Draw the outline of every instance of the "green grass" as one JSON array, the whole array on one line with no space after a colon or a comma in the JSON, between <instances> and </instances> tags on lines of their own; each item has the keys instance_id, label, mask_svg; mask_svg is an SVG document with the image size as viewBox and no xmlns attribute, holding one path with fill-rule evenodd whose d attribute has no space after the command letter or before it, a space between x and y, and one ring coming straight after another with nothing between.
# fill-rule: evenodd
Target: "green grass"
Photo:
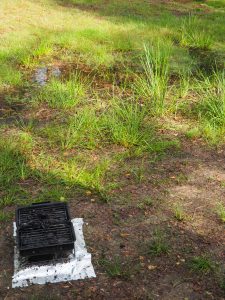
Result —
<instances>
[{"instance_id":1,"label":"green grass","mask_svg":"<svg viewBox=\"0 0 225 300\"><path fill-rule=\"evenodd\" d=\"M215 8L221 8L225 9L225 4L223 0L207 0L207 5Z\"/></svg>"},{"instance_id":2,"label":"green grass","mask_svg":"<svg viewBox=\"0 0 225 300\"><path fill-rule=\"evenodd\" d=\"M207 31L202 28L201 24L198 19L197 16L189 16L188 18L184 19L183 23L181 27L181 31L180 42L181 46L192 48L197 48L205 50L211 48L213 44L213 40L210 31L207 30Z\"/></svg>"},{"instance_id":3,"label":"green grass","mask_svg":"<svg viewBox=\"0 0 225 300\"><path fill-rule=\"evenodd\" d=\"M16 198L14 194L7 193L9 194L7 194L4 196L2 198L0 202L0 208L3 208L7 206L11 206L15 204L16 200L15 202Z\"/></svg>"},{"instance_id":4,"label":"green grass","mask_svg":"<svg viewBox=\"0 0 225 300\"><path fill-rule=\"evenodd\" d=\"M22 84L22 75L20 71L19 70L15 70L12 66L6 63L7 64L3 64L0 70L0 85L2 86L7 85L18 86Z\"/></svg>"},{"instance_id":5,"label":"green grass","mask_svg":"<svg viewBox=\"0 0 225 300\"><path fill-rule=\"evenodd\" d=\"M192 128L186 132L186 136L191 139L192 139L196 138L200 136L200 131L198 127L193 127L195 128Z\"/></svg>"},{"instance_id":6,"label":"green grass","mask_svg":"<svg viewBox=\"0 0 225 300\"><path fill-rule=\"evenodd\" d=\"M166 240L166 238L164 234L161 231L157 230L154 233L153 239L151 241L148 246L147 253L148 255L153 256L157 256L164 255L169 253L169 246Z\"/></svg>"},{"instance_id":7,"label":"green grass","mask_svg":"<svg viewBox=\"0 0 225 300\"><path fill-rule=\"evenodd\" d=\"M102 123L100 118L98 118L97 113L93 108L84 107L76 112L68 120L65 124L59 125L57 123L53 123L42 130L41 129L41 134L48 139L51 144L57 143L63 149L71 149L75 147L91 149L95 148L99 143L102 133L101 128L102 130Z\"/></svg>"},{"instance_id":8,"label":"green grass","mask_svg":"<svg viewBox=\"0 0 225 300\"><path fill-rule=\"evenodd\" d=\"M112 277L113 278L129 279L131 275L131 267L124 263L122 259L120 257L116 256L114 259L110 260L103 258L99 260L99 265L104 269L108 276Z\"/></svg>"},{"instance_id":9,"label":"green grass","mask_svg":"<svg viewBox=\"0 0 225 300\"><path fill-rule=\"evenodd\" d=\"M186 217L186 215L181 205L177 204L176 206L175 204L174 211L174 218L178 221L184 221Z\"/></svg>"},{"instance_id":10,"label":"green grass","mask_svg":"<svg viewBox=\"0 0 225 300\"><path fill-rule=\"evenodd\" d=\"M136 85L136 90L139 95L144 98L145 102L147 103L148 107L152 114L161 115L164 113L166 106L165 99L168 91L169 71L169 61L171 49L170 50L171 46L167 44L163 44L163 42L158 40L155 44L149 45L144 44L144 54L142 60L142 66L144 70L144 76L139 76Z\"/></svg>"},{"instance_id":11,"label":"green grass","mask_svg":"<svg viewBox=\"0 0 225 300\"><path fill-rule=\"evenodd\" d=\"M10 144L5 141L6 142L1 141L0 148L0 189L5 190L3 189L9 188L13 185L19 180L24 180L28 175L29 177L29 171L26 164L26 160L20 152Z\"/></svg>"},{"instance_id":12,"label":"green grass","mask_svg":"<svg viewBox=\"0 0 225 300\"><path fill-rule=\"evenodd\" d=\"M202 274L206 274L213 270L214 266L214 263L208 257L204 256L197 256L193 258L190 263L190 269L194 272L200 273Z\"/></svg>"},{"instance_id":13,"label":"green grass","mask_svg":"<svg viewBox=\"0 0 225 300\"><path fill-rule=\"evenodd\" d=\"M222 52L223 48L221 29L223 18L215 11L204 16L176 17L172 12L175 6L165 4L160 6L135 0L132 5L125 2L118 3L114 1L103 5L100 1L68 1L72 5L82 4L82 9L61 9L57 2L39 1L34 4L28 0L15 0L13 13L22 19L12 21L5 12L10 11L13 2L4 0L0 3L1 11L1 31L4 35L0 49L0 97L4 104L3 118L16 114L17 120L12 126L7 124L3 125L0 159L0 187L6 191L10 191L12 185L26 180L32 175L51 183L55 181L55 176L67 183L96 189L105 196L114 183L104 181L104 177L108 171L108 165L120 154L122 165L126 159L139 158L141 163L131 170L136 183L141 184L145 181L145 161L141 157L150 155L152 159L156 160L169 149L176 151L179 147L179 140L161 134L162 119L166 117L169 121L189 107L189 99L194 101L192 112L197 121L185 135L191 138L202 136L211 143L218 144L223 141L224 131L224 74L216 71L212 76L199 77L193 69L196 63L185 48L209 49L214 47L212 36L218 51ZM56 64L62 66L62 73L59 79L48 77L47 84L43 87L36 87L32 80L36 68L43 66L52 68ZM94 151L110 152L107 159L90 165L88 160L80 157L95 155ZM62 199L67 197L65 193L50 189L42 197ZM4 194L3 206L13 205L12 193ZM19 111L13 107L19 101L25 106ZM86 13L91 4L96 6L95 13ZM181 10L188 12L189 8L182 4ZM120 153L113 153L116 146ZM209 32L206 37L203 28ZM74 155L72 163L69 155ZM176 31L181 26L181 32Z\"/></svg>"},{"instance_id":14,"label":"green grass","mask_svg":"<svg viewBox=\"0 0 225 300\"><path fill-rule=\"evenodd\" d=\"M88 88L88 84L87 81L82 80L79 73L74 73L76 74L71 74L69 79L65 81L61 81L57 79L53 79L44 87L40 91L33 101L38 102L43 102L47 103L50 107L55 108L63 108L68 109L78 105L84 98L86 92Z\"/></svg>"},{"instance_id":15,"label":"green grass","mask_svg":"<svg viewBox=\"0 0 225 300\"><path fill-rule=\"evenodd\" d=\"M201 82L200 91L202 97L200 102L197 107L200 118L205 120L214 126L223 127L225 126L225 88L224 90L225 82L225 73L214 73L212 78L204 78L204 82Z\"/></svg>"},{"instance_id":16,"label":"green grass","mask_svg":"<svg viewBox=\"0 0 225 300\"><path fill-rule=\"evenodd\" d=\"M45 187L41 193L39 193L37 198L32 201L34 202L38 202L51 201L55 201L66 202L67 200L67 198L68 190L61 188L63 187L59 184L55 184L57 185L49 186Z\"/></svg>"},{"instance_id":17,"label":"green grass","mask_svg":"<svg viewBox=\"0 0 225 300\"><path fill-rule=\"evenodd\" d=\"M13 213L0 211L0 222L2 222L3 223L12 219L14 214Z\"/></svg>"},{"instance_id":18,"label":"green grass","mask_svg":"<svg viewBox=\"0 0 225 300\"><path fill-rule=\"evenodd\" d=\"M154 204L154 200L150 197L145 197L142 201L137 204L137 207L140 209L145 209L153 206Z\"/></svg>"},{"instance_id":19,"label":"green grass","mask_svg":"<svg viewBox=\"0 0 225 300\"><path fill-rule=\"evenodd\" d=\"M224 77L224 73L215 73L210 77L203 77L203 80L199 82L199 94L200 100L195 106L194 111L198 116L201 123L201 129L206 137L213 142L218 143L220 139L222 143L224 139L225 129L225 95L224 86L225 82Z\"/></svg>"},{"instance_id":20,"label":"green grass","mask_svg":"<svg viewBox=\"0 0 225 300\"><path fill-rule=\"evenodd\" d=\"M78 168L77 173L75 178L75 182L80 184L89 188L95 189L98 191L103 195L104 195L104 186L103 182L110 163L108 160L102 160L102 161L98 163L94 166L91 168ZM74 178L74 174L67 173L67 177Z\"/></svg>"},{"instance_id":21,"label":"green grass","mask_svg":"<svg viewBox=\"0 0 225 300\"><path fill-rule=\"evenodd\" d=\"M145 107L139 104L137 100L132 100L128 102L118 101L113 101L111 106L109 110L104 119L106 129L110 138L112 142L125 147L128 148L136 146L141 147L145 147L150 146L152 140L154 135L154 125L146 121L147 111Z\"/></svg>"},{"instance_id":22,"label":"green grass","mask_svg":"<svg viewBox=\"0 0 225 300\"><path fill-rule=\"evenodd\" d=\"M33 50L32 55L34 57L40 58L44 56L48 56L48 55L52 54L53 50L53 48L49 41L43 39L38 46L38 47Z\"/></svg>"},{"instance_id":23,"label":"green grass","mask_svg":"<svg viewBox=\"0 0 225 300\"><path fill-rule=\"evenodd\" d=\"M136 182L139 183L143 182L143 181L145 177L145 162L142 158L142 161L141 161L139 166L138 167L134 167L131 171L131 173L132 173L134 177Z\"/></svg>"},{"instance_id":24,"label":"green grass","mask_svg":"<svg viewBox=\"0 0 225 300\"><path fill-rule=\"evenodd\" d=\"M183 98L183 99L188 96L190 90L190 86L191 76L188 72L187 74L184 72L179 75L179 83L177 87L178 96L179 98Z\"/></svg>"},{"instance_id":25,"label":"green grass","mask_svg":"<svg viewBox=\"0 0 225 300\"><path fill-rule=\"evenodd\" d=\"M217 209L216 210L218 218L224 223L225 223L225 206L221 203L220 202L217 206Z\"/></svg>"}]
</instances>

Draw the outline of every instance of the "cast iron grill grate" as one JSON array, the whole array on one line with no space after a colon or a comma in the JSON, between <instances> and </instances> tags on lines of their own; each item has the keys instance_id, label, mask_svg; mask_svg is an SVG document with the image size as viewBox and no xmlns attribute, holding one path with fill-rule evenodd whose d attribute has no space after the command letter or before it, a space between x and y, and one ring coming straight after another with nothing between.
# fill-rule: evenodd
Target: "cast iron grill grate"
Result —
<instances>
[{"instance_id":1,"label":"cast iron grill grate","mask_svg":"<svg viewBox=\"0 0 225 300\"><path fill-rule=\"evenodd\" d=\"M17 243L21 255L29 257L29 258L38 256L43 257L43 255L50 257L61 257L64 251L72 250L74 246L75 237L72 223L69 216L68 208L66 203L59 203L44 203L34 204L30 206L18 208L16 216L17 234Z\"/></svg>"}]
</instances>

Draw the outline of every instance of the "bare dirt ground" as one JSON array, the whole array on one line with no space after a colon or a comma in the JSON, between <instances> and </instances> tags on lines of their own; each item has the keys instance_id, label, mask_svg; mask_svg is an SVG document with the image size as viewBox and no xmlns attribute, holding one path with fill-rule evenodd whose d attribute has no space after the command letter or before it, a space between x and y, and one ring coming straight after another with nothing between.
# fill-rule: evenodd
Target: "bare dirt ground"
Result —
<instances>
[{"instance_id":1,"label":"bare dirt ground","mask_svg":"<svg viewBox=\"0 0 225 300\"><path fill-rule=\"evenodd\" d=\"M88 249L93 255L93 264L97 275L95 279L40 286L33 286L22 289L11 289L11 277L13 273L13 253L12 222L4 222L0 230L0 254L1 258L0 299L10 300L43 299L169 299L225 299L223 294L224 266L224 226L215 211L217 202L225 202L225 149L213 150L203 145L183 139L181 150L174 153L169 153L160 161L153 163L146 161L142 180L137 181L133 174L129 171L121 176L122 187L113 191L113 200L108 203L103 203L95 196L91 194L75 197L69 202L72 217L83 217L85 221L84 233ZM190 268L191 259L197 256L207 256L215 262L215 267L206 274L199 273ZM160 231L163 236L168 248L167 252L157 256L150 255L148 249L156 231ZM184 221L178 221L174 216L174 206L179 202L185 213ZM127 161L127 170L140 162L131 159ZM119 265L119 272L112 272ZM152 201L144 202L148 198Z\"/></svg>"}]
</instances>

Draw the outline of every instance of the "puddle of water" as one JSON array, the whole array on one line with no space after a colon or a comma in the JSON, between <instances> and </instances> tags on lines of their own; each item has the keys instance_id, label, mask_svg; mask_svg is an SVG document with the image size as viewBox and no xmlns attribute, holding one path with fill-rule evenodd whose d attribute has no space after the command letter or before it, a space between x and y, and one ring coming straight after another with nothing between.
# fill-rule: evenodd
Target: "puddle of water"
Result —
<instances>
[{"instance_id":1,"label":"puddle of water","mask_svg":"<svg viewBox=\"0 0 225 300\"><path fill-rule=\"evenodd\" d=\"M59 78L61 75L61 70L57 67L47 68L49 67L41 67L37 69L36 70L33 79L39 86L43 86L47 84L47 80L53 77L55 78Z\"/></svg>"},{"instance_id":2,"label":"puddle of water","mask_svg":"<svg viewBox=\"0 0 225 300\"><path fill-rule=\"evenodd\" d=\"M44 86L46 84L47 80L47 69L48 71L47 67L44 67L36 69L34 76L34 81L40 86Z\"/></svg>"}]
</instances>

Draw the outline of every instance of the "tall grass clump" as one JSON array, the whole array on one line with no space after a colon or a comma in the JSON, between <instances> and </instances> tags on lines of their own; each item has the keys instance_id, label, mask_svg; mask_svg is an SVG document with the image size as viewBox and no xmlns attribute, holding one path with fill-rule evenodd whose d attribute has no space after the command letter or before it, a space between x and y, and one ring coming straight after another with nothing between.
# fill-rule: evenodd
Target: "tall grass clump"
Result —
<instances>
[{"instance_id":1,"label":"tall grass clump","mask_svg":"<svg viewBox=\"0 0 225 300\"><path fill-rule=\"evenodd\" d=\"M181 27L180 42L181 46L187 47L190 48L196 48L204 50L210 49L213 43L213 41L212 37L208 31L207 32L203 30L200 26L199 20L194 16L190 16L185 19L184 20Z\"/></svg>"},{"instance_id":2,"label":"tall grass clump","mask_svg":"<svg viewBox=\"0 0 225 300\"><path fill-rule=\"evenodd\" d=\"M99 120L94 110L86 108L82 110L77 114L70 118L68 126L68 128L66 128L65 134L62 139L62 147L68 149L73 147L76 145L80 145L81 147L88 148L94 148L98 143L100 135L100 125Z\"/></svg>"},{"instance_id":3,"label":"tall grass clump","mask_svg":"<svg viewBox=\"0 0 225 300\"><path fill-rule=\"evenodd\" d=\"M61 81L58 79L53 79L44 87L40 90L35 100L35 101L48 103L49 106L53 108L61 108L65 109L73 107L80 103L83 98L88 87L87 81L81 79L80 74L75 73L66 81Z\"/></svg>"},{"instance_id":4,"label":"tall grass clump","mask_svg":"<svg viewBox=\"0 0 225 300\"><path fill-rule=\"evenodd\" d=\"M203 83L202 92L202 100L199 106L200 113L201 117L205 117L208 121L217 126L225 126L225 72L222 73L214 73L211 79L209 78L205 78Z\"/></svg>"},{"instance_id":5,"label":"tall grass clump","mask_svg":"<svg viewBox=\"0 0 225 300\"><path fill-rule=\"evenodd\" d=\"M97 115L96 111L92 108L84 107L76 112L74 115L70 117L66 123L59 125L54 123L42 130L42 134L47 138L50 143L56 143L60 145L62 149L71 149L75 147L92 149L96 147L98 144L102 134L101 129L101 119Z\"/></svg>"},{"instance_id":6,"label":"tall grass clump","mask_svg":"<svg viewBox=\"0 0 225 300\"><path fill-rule=\"evenodd\" d=\"M195 90L198 95L199 101L193 106L192 111L194 115L198 117L199 123L199 128L203 135L207 138L209 142L215 144L222 143L225 138L225 81L224 72L214 72L212 76L208 77L204 75L198 81Z\"/></svg>"},{"instance_id":7,"label":"tall grass clump","mask_svg":"<svg viewBox=\"0 0 225 300\"><path fill-rule=\"evenodd\" d=\"M147 253L148 254L152 256L159 256L163 254L168 254L169 250L169 245L167 244L166 237L164 233L158 230L157 229L154 233L153 239L150 242L148 246Z\"/></svg>"},{"instance_id":8,"label":"tall grass clump","mask_svg":"<svg viewBox=\"0 0 225 300\"><path fill-rule=\"evenodd\" d=\"M145 125L144 122L147 112L145 107L141 106L137 101L126 102L118 101L113 101L112 105L105 117L105 126L108 130L108 136L114 143L119 144L123 146L128 148L134 146L140 146L145 144L151 135L151 129L147 134Z\"/></svg>"},{"instance_id":9,"label":"tall grass clump","mask_svg":"<svg viewBox=\"0 0 225 300\"><path fill-rule=\"evenodd\" d=\"M170 45L164 45L159 41L154 45L144 45L144 54L142 58L142 66L144 70L144 75L138 77L136 88L139 95L144 98L147 103L150 110L154 115L162 115L165 110L166 103L165 102L166 95L168 91L169 71L169 61L170 57L171 49Z\"/></svg>"},{"instance_id":10,"label":"tall grass clump","mask_svg":"<svg viewBox=\"0 0 225 300\"><path fill-rule=\"evenodd\" d=\"M197 104L195 108L203 128L204 133L209 137L215 140L220 139L224 139L225 133L225 81L224 72L220 73L215 73L210 77L203 77L203 80L199 82L199 94L200 100Z\"/></svg>"}]
</instances>

